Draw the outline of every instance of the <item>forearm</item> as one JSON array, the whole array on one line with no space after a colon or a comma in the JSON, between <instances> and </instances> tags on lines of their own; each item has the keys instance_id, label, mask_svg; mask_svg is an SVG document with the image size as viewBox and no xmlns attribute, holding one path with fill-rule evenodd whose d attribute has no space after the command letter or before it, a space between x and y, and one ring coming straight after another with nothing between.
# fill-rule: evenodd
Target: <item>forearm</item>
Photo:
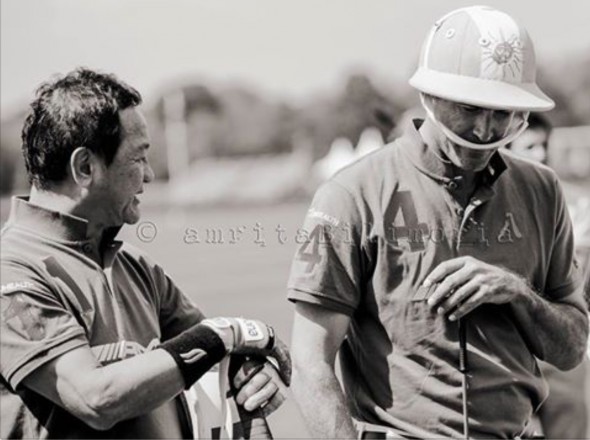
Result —
<instances>
[{"instance_id":1,"label":"forearm","mask_svg":"<svg viewBox=\"0 0 590 440\"><path fill-rule=\"evenodd\" d=\"M84 394L80 400L85 407L90 419L95 418L100 429L108 429L117 422L139 416L150 412L176 396L184 389L185 383L181 374L173 358L163 350L159 349L129 359L96 369L87 379L86 386L78 391Z\"/></svg>"},{"instance_id":2,"label":"forearm","mask_svg":"<svg viewBox=\"0 0 590 440\"><path fill-rule=\"evenodd\" d=\"M561 369L566 370L573 368L581 362L585 353L588 336L588 315L575 305L563 302L553 302L546 299L526 286L520 288L521 293L514 301L514 310L520 326L523 330L532 346L536 356Z\"/></svg>"},{"instance_id":3,"label":"forearm","mask_svg":"<svg viewBox=\"0 0 590 440\"><path fill-rule=\"evenodd\" d=\"M342 390L332 368L328 365L320 365L316 364L312 367L295 368L293 372L292 387L293 394L305 419L310 432L314 438L335 438L344 439L357 438L357 433L352 422L352 418L346 404Z\"/></svg>"}]
</instances>

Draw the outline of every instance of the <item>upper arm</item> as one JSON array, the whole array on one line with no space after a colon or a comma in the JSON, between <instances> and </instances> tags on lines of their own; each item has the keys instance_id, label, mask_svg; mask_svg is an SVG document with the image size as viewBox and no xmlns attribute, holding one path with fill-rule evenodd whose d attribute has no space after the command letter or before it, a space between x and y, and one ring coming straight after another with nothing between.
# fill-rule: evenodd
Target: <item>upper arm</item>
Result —
<instances>
[{"instance_id":1,"label":"upper arm","mask_svg":"<svg viewBox=\"0 0 590 440\"><path fill-rule=\"evenodd\" d=\"M154 299L157 314L161 331L161 340L165 341L177 335L203 320L204 316L200 309L185 295L165 270L158 264L153 261L149 256L134 248L129 246L127 250L132 258L140 262L143 271L146 277L154 282L149 286L154 291L150 293Z\"/></svg>"},{"instance_id":2,"label":"upper arm","mask_svg":"<svg viewBox=\"0 0 590 440\"><path fill-rule=\"evenodd\" d=\"M583 311L587 310L583 301L582 285L582 271L575 259L575 249L572 223L561 187L555 176L555 204L554 211L555 215L554 222L553 240L549 257L544 291L545 295L550 301L570 304Z\"/></svg>"},{"instance_id":3,"label":"upper arm","mask_svg":"<svg viewBox=\"0 0 590 440\"><path fill-rule=\"evenodd\" d=\"M0 294L1 317L0 322L0 372L13 389L17 388L23 379L47 363L76 348L84 346L88 349L88 341L84 330L70 309L66 307L50 283L46 282L39 271L16 262L3 260L1 266L2 290Z\"/></svg>"},{"instance_id":4,"label":"upper arm","mask_svg":"<svg viewBox=\"0 0 590 440\"><path fill-rule=\"evenodd\" d=\"M317 304L345 314L351 315L360 303L367 270L367 261L363 244L363 226L359 209L354 196L346 189L335 182L328 182L318 190L307 213L303 227L298 232L297 242L298 246L292 264L288 285L288 298L293 301Z\"/></svg>"},{"instance_id":5,"label":"upper arm","mask_svg":"<svg viewBox=\"0 0 590 440\"><path fill-rule=\"evenodd\" d=\"M158 267L160 272L159 293L161 297L159 313L159 320L162 337L162 341L170 339L203 320L205 317L199 308L184 294L164 271Z\"/></svg>"},{"instance_id":6,"label":"upper arm","mask_svg":"<svg viewBox=\"0 0 590 440\"><path fill-rule=\"evenodd\" d=\"M336 354L340 347L348 330L350 322L350 316L316 305L297 301L295 309L291 347L291 353L295 366L300 365L310 367L323 362L333 366Z\"/></svg>"},{"instance_id":7,"label":"upper arm","mask_svg":"<svg viewBox=\"0 0 590 440\"><path fill-rule=\"evenodd\" d=\"M551 299L551 302L559 304L563 304L571 306L579 311L581 315L587 318L588 312L584 295L583 290L583 286L579 284L579 287L573 292L567 296L555 299Z\"/></svg>"}]
</instances>

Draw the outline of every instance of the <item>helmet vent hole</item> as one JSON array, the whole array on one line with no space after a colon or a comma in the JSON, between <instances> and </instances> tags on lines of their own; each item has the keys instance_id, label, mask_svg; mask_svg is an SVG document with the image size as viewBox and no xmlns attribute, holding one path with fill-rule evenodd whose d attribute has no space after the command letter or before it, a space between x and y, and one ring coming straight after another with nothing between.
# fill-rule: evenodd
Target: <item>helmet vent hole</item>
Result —
<instances>
[{"instance_id":1,"label":"helmet vent hole","mask_svg":"<svg viewBox=\"0 0 590 440\"><path fill-rule=\"evenodd\" d=\"M456 33L455 29L451 28L447 30L445 34L445 37L448 39L452 38L455 34Z\"/></svg>"},{"instance_id":2,"label":"helmet vent hole","mask_svg":"<svg viewBox=\"0 0 590 440\"><path fill-rule=\"evenodd\" d=\"M490 42L490 40L484 37L481 37L478 42L481 46L485 47L489 46Z\"/></svg>"}]
</instances>

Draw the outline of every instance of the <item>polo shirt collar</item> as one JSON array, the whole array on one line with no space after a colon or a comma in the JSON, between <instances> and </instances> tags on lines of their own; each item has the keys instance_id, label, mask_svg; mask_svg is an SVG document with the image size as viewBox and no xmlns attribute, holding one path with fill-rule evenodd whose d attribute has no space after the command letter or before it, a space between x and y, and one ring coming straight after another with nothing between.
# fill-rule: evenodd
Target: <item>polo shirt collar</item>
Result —
<instances>
[{"instance_id":1,"label":"polo shirt collar","mask_svg":"<svg viewBox=\"0 0 590 440\"><path fill-rule=\"evenodd\" d=\"M11 201L11 210L9 222L19 225L40 234L58 241L74 243L86 243L90 241L90 237L88 237L88 220L65 213L48 209L34 204L29 201L29 197L21 196L14 196ZM115 238L121 227L114 227L105 229L103 236L103 245L114 243Z\"/></svg>"},{"instance_id":2,"label":"polo shirt collar","mask_svg":"<svg viewBox=\"0 0 590 440\"><path fill-rule=\"evenodd\" d=\"M421 119L413 119L407 126L402 138L404 141L404 150L415 167L424 174L446 186L452 186L461 180L459 169L454 165L432 146L425 143L418 130L424 121ZM482 171L481 182L487 186L492 186L506 168L506 164L497 150L492 157L486 169Z\"/></svg>"}]
</instances>

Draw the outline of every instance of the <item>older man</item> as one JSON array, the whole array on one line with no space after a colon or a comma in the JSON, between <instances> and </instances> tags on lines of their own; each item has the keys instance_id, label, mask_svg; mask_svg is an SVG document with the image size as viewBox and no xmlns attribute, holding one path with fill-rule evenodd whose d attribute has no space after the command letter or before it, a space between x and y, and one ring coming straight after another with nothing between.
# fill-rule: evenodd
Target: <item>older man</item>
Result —
<instances>
[{"instance_id":1,"label":"older man","mask_svg":"<svg viewBox=\"0 0 590 440\"><path fill-rule=\"evenodd\" d=\"M525 130L528 111L552 109L554 103L535 85L535 62L532 44L525 30L506 14L487 7L472 7L453 11L436 22L425 41L419 67L409 83L419 90L428 119L414 121L399 140L340 172L317 192L305 222L310 238L296 253L289 284L289 300L296 302L292 347L294 366L293 390L312 432L318 437L349 438L357 435L353 419L363 438L438 438L442 437L509 438L526 435L527 422L548 393L536 361L540 358L562 369L572 369L583 357L589 327L573 250L572 229L559 183L553 171L498 151ZM344 390L340 388L334 372L335 355L339 349Z\"/></svg>"},{"instance_id":2,"label":"older man","mask_svg":"<svg viewBox=\"0 0 590 440\"><path fill-rule=\"evenodd\" d=\"M137 91L112 76L81 69L40 87L22 131L23 151L32 186L30 197L13 199L10 218L2 232L0 305L2 314L0 340L1 437L10 438L194 438L182 392L229 353L272 355L279 361L284 380L289 381L289 358L269 327L258 321L229 318L206 319L197 307L181 293L163 269L142 252L114 239L123 224L133 224L139 220L139 196L154 176L146 155L150 146L145 119L139 109L141 98ZM278 404L277 385L267 374L257 373L248 380L239 373L237 401L250 411L271 400L270 409Z\"/></svg>"}]
</instances>

